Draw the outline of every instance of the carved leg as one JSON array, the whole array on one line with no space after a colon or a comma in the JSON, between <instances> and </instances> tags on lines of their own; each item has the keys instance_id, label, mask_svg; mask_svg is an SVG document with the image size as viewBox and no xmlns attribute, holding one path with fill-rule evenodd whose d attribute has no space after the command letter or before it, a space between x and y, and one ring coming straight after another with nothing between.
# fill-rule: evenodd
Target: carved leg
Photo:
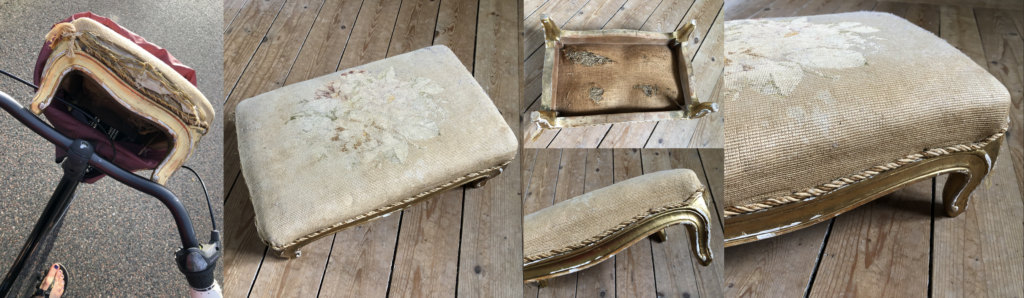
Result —
<instances>
[{"instance_id":1,"label":"carved leg","mask_svg":"<svg viewBox=\"0 0 1024 298\"><path fill-rule=\"evenodd\" d=\"M656 233L651 235L652 240L657 241L655 242L661 243L667 240L667 236L666 229L662 229L657 232Z\"/></svg>"},{"instance_id":2,"label":"carved leg","mask_svg":"<svg viewBox=\"0 0 1024 298\"><path fill-rule=\"evenodd\" d=\"M969 171L953 172L949 173L942 192L943 201L947 216L955 217L964 212L968 205L972 193L982 182L991 170L995 163L1004 138L1002 137L989 143L983 148L984 152L987 156L988 164L974 163L968 165Z\"/></svg>"},{"instance_id":3,"label":"carved leg","mask_svg":"<svg viewBox=\"0 0 1024 298\"><path fill-rule=\"evenodd\" d=\"M949 173L942 192L942 195L946 213L950 217L955 217L964 212L968 205L972 193L987 175L980 173Z\"/></svg>"},{"instance_id":4,"label":"carved leg","mask_svg":"<svg viewBox=\"0 0 1024 298\"><path fill-rule=\"evenodd\" d=\"M710 222L704 197L700 197L688 207L684 220L680 223L686 227L690 240L691 248L694 256L698 258L699 263L704 266L708 266L712 262L713 256L710 245Z\"/></svg>"}]
</instances>

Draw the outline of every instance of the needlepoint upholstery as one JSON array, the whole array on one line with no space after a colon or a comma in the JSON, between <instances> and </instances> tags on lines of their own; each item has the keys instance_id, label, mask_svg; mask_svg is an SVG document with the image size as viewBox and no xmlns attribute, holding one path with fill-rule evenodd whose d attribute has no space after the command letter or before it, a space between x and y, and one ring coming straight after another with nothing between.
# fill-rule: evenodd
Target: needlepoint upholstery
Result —
<instances>
[{"instance_id":1,"label":"needlepoint upholstery","mask_svg":"<svg viewBox=\"0 0 1024 298\"><path fill-rule=\"evenodd\" d=\"M433 46L280 88L243 101L235 108L239 151L243 174L249 188L259 235L272 249L283 250L303 239L337 231L331 229L361 218L383 216L402 203L439 187L465 181L466 176L505 166L514 158L517 150L517 139L491 100L455 55L446 46Z\"/></svg>"},{"instance_id":2,"label":"needlepoint upholstery","mask_svg":"<svg viewBox=\"0 0 1024 298\"><path fill-rule=\"evenodd\" d=\"M725 196L726 216L748 213L783 203L795 203L819 194L814 187L852 182L908 161L902 158L930 149L983 142L1006 131L1010 96L1005 87L981 66L939 37L903 19L887 13L857 12L792 18L737 20L725 23L725 114L727 121L725 127Z\"/></svg>"},{"instance_id":3,"label":"needlepoint upholstery","mask_svg":"<svg viewBox=\"0 0 1024 298\"><path fill-rule=\"evenodd\" d=\"M523 220L524 262L529 262L544 258L569 248L576 247L590 239L626 228L622 224L637 218L655 214L665 207L680 206L691 202L693 194L704 191L704 187L694 172L688 169L674 169L642 175L604 187L556 204L525 216Z\"/></svg>"}]
</instances>

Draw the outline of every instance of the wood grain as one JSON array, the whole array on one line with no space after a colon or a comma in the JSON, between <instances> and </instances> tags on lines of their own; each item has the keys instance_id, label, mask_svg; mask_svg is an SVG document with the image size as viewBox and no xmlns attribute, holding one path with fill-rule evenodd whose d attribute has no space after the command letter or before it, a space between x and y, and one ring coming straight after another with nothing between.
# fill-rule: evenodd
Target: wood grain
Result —
<instances>
[{"instance_id":1,"label":"wood grain","mask_svg":"<svg viewBox=\"0 0 1024 298\"><path fill-rule=\"evenodd\" d=\"M457 295L461 297L506 296L522 296L522 212L520 162L514 160L505 171L512 175L502 175L490 180L483 188L466 190L463 217L463 226L459 259L459 271ZM483 0L479 2L477 25L474 77L489 96L514 133L520 131L519 116L522 93L521 76L522 48L520 34L522 3L518 1Z\"/></svg>"},{"instance_id":2,"label":"wood grain","mask_svg":"<svg viewBox=\"0 0 1024 298\"><path fill-rule=\"evenodd\" d=\"M616 275L616 296L623 297L652 297L656 295L653 257L649 238L645 238L615 255ZM643 174L643 167L641 153L639 149L613 149L614 159L614 181L617 183Z\"/></svg>"},{"instance_id":3,"label":"wood grain","mask_svg":"<svg viewBox=\"0 0 1024 298\"><path fill-rule=\"evenodd\" d=\"M269 1L247 1L235 17L238 21L233 21L225 30L223 41L225 45L224 50L224 85L225 97L230 95L239 78L260 45L262 40L273 23L285 2L284 0L273 0ZM227 110L229 106L225 105L225 114L231 115ZM224 140L227 141L227 135Z\"/></svg>"},{"instance_id":4,"label":"wood grain","mask_svg":"<svg viewBox=\"0 0 1024 298\"><path fill-rule=\"evenodd\" d=\"M811 289L811 297L859 296L890 297L903 297L924 296L928 293L929 250L932 209L932 180L928 179L908 186L837 217L834 224Z\"/></svg>"},{"instance_id":5,"label":"wood grain","mask_svg":"<svg viewBox=\"0 0 1024 298\"><path fill-rule=\"evenodd\" d=\"M1019 190L1024 192L1024 42L1009 11L975 8L975 13L980 31L986 59L989 63L988 71L1006 86L1011 98L1010 117L1010 123L1005 142L1010 148L1010 160L1013 160Z\"/></svg>"},{"instance_id":6,"label":"wood grain","mask_svg":"<svg viewBox=\"0 0 1024 298\"><path fill-rule=\"evenodd\" d=\"M576 297L610 297L615 294L615 286L616 274L614 257L590 268L581 271L577 273L577 278ZM614 180L614 167L613 163L614 157L612 150L603 149L587 149L587 156L584 189L584 193L596 190L613 184Z\"/></svg>"},{"instance_id":7,"label":"wood grain","mask_svg":"<svg viewBox=\"0 0 1024 298\"><path fill-rule=\"evenodd\" d=\"M1006 9L1007 10L1024 10L1024 4L1019 1L1011 0L899 0L900 2L915 3L938 5L965 6L971 6L981 8Z\"/></svg>"},{"instance_id":8,"label":"wood grain","mask_svg":"<svg viewBox=\"0 0 1024 298\"><path fill-rule=\"evenodd\" d=\"M783 235L725 249L725 297L803 297L807 290L831 221L829 221Z\"/></svg>"},{"instance_id":9,"label":"wood grain","mask_svg":"<svg viewBox=\"0 0 1024 298\"><path fill-rule=\"evenodd\" d=\"M684 227L679 225L666 228L668 239L661 243L651 242L658 296L667 297L721 297L721 276L704 280L697 271L704 268L697 268L702 266L692 261L694 257L691 252L691 242L687 235ZM697 150L671 151L664 149L645 149L641 151L644 173L647 174L675 168L686 168L695 171L703 184L707 186ZM719 255L722 241L718 241L718 250L713 249L712 255ZM717 225L714 230L720 229Z\"/></svg>"},{"instance_id":10,"label":"wood grain","mask_svg":"<svg viewBox=\"0 0 1024 298\"><path fill-rule=\"evenodd\" d=\"M403 211L401 224L388 297L438 297L454 295L457 281L457 266L459 247L459 229L453 227L461 226L461 219L463 200L463 188L446 192L437 197L423 202Z\"/></svg>"},{"instance_id":11,"label":"wood grain","mask_svg":"<svg viewBox=\"0 0 1024 298\"><path fill-rule=\"evenodd\" d=\"M267 248L262 242L256 231L253 213L253 207L248 195L248 186L240 177L237 182L230 184L231 188L225 202L224 215L224 284L222 288L225 297L247 297L255 280Z\"/></svg>"},{"instance_id":12,"label":"wood grain","mask_svg":"<svg viewBox=\"0 0 1024 298\"><path fill-rule=\"evenodd\" d=\"M1024 203L1019 199L1022 195L1013 178L1012 162L1003 158L1010 156L1008 147L1004 145L994 169L973 194L969 208L958 217L952 219L938 213L934 220L933 271L931 281L933 295L937 297L1021 297L1024 292L1024 267L1019 265L1024 263L1024 228L1020 223L1024 215ZM936 199L933 209L942 210L942 199ZM942 184L936 183L936 195L941 194Z\"/></svg>"}]
</instances>

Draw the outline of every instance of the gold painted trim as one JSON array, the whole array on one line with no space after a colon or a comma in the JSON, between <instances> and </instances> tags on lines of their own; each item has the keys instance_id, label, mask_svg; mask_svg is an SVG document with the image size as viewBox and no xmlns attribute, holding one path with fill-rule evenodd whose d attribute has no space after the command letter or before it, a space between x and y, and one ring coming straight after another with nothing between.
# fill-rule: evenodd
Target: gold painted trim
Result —
<instances>
[{"instance_id":1,"label":"gold painted trim","mask_svg":"<svg viewBox=\"0 0 1024 298\"><path fill-rule=\"evenodd\" d=\"M140 93L118 77L115 73L94 58L83 53L72 54L74 43L60 42L54 48L53 53L46 64L39 88L30 105L30 111L37 115L41 114L50 104L63 77L73 70L82 72L98 83L123 107L137 114L150 120L170 135L173 145L159 165L155 168L149 180L164 185L170 177L189 157L206 130L200 127L187 125L178 117L156 104L150 99ZM183 143L182 138L191 141Z\"/></svg>"},{"instance_id":2,"label":"gold painted trim","mask_svg":"<svg viewBox=\"0 0 1024 298\"><path fill-rule=\"evenodd\" d=\"M263 241L274 253L278 257L289 259L301 256L300 248L319 239L332 235L340 231L367 223L386 216L392 213L403 210L411 206L450 190L466 185L472 188L483 187L487 181L501 174L511 161L507 161L503 164L466 175L402 201L383 207L304 236L287 244L276 246L264 240Z\"/></svg>"},{"instance_id":3,"label":"gold painted trim","mask_svg":"<svg viewBox=\"0 0 1024 298\"><path fill-rule=\"evenodd\" d=\"M726 218L724 230L725 234L725 246L732 246L774 237L825 221L913 183L934 177L940 174L949 174L942 193L944 207L947 215L951 217L957 216L967 208L971 194L993 168L999 153L1004 137L1001 135L980 148L941 155L906 164L896 168L797 203L781 205L750 213L736 215Z\"/></svg>"},{"instance_id":4,"label":"gold painted trim","mask_svg":"<svg viewBox=\"0 0 1024 298\"><path fill-rule=\"evenodd\" d=\"M711 222L708 215L708 209L706 201L707 191L702 189L693 195L693 200L680 206L653 214L616 231L601 239L583 247L524 264L524 283L540 281L586 269L604 261L646 237L654 235L659 240L664 240L659 233L669 226L680 224L685 226L690 239L691 251L701 265L707 266L712 262L713 256L710 246L710 240Z\"/></svg>"},{"instance_id":5,"label":"gold painted trim","mask_svg":"<svg viewBox=\"0 0 1024 298\"><path fill-rule=\"evenodd\" d=\"M696 20L689 21L676 31L667 33L644 32L635 30L615 29L582 31L562 30L546 15L542 15L541 20L545 33L544 67L542 73L542 94L540 100L540 109L530 113L531 124L526 130L525 138L536 140L544 129L554 129L624 123L632 123L656 121L697 119L719 110L717 103L699 101L695 90L696 80L691 61L693 57L689 49L690 37L696 29ZM681 110L674 111L627 113L566 117L558 117L558 112L552 109L553 105L552 91L554 87L554 61L557 57L557 53L562 37L625 37L655 39L662 39L668 42L674 42L679 52L677 53L681 58L678 67L679 77L683 78L683 106Z\"/></svg>"}]
</instances>

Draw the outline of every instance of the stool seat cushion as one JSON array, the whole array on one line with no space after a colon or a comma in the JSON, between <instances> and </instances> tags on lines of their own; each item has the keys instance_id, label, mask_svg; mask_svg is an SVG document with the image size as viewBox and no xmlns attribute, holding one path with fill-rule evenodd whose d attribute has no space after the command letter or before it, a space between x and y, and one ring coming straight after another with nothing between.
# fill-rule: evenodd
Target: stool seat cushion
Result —
<instances>
[{"instance_id":1,"label":"stool seat cushion","mask_svg":"<svg viewBox=\"0 0 1024 298\"><path fill-rule=\"evenodd\" d=\"M568 248L577 248L623 228L633 220L655 214L665 209L690 203L693 194L704 191L704 187L694 172L688 169L674 169L639 176L604 187L556 204L525 216L523 223L524 259L528 262L553 255Z\"/></svg>"},{"instance_id":2,"label":"stool seat cushion","mask_svg":"<svg viewBox=\"0 0 1024 298\"><path fill-rule=\"evenodd\" d=\"M433 46L284 87L243 101L235 108L240 160L255 212L256 226L261 238L276 251L339 226L363 218L384 215L419 195L463 180L469 175L499 168L509 163L517 152L517 140L507 123L485 92L450 49L443 46Z\"/></svg>"},{"instance_id":3,"label":"stool seat cushion","mask_svg":"<svg viewBox=\"0 0 1024 298\"><path fill-rule=\"evenodd\" d=\"M887 13L857 12L792 18L739 20L726 22L725 43L726 121L725 128L725 202L726 216L751 212L779 204L796 202L885 170L911 161L924 150L983 142L1006 129L1010 97L1005 87L981 66L939 37L903 19Z\"/></svg>"}]
</instances>

